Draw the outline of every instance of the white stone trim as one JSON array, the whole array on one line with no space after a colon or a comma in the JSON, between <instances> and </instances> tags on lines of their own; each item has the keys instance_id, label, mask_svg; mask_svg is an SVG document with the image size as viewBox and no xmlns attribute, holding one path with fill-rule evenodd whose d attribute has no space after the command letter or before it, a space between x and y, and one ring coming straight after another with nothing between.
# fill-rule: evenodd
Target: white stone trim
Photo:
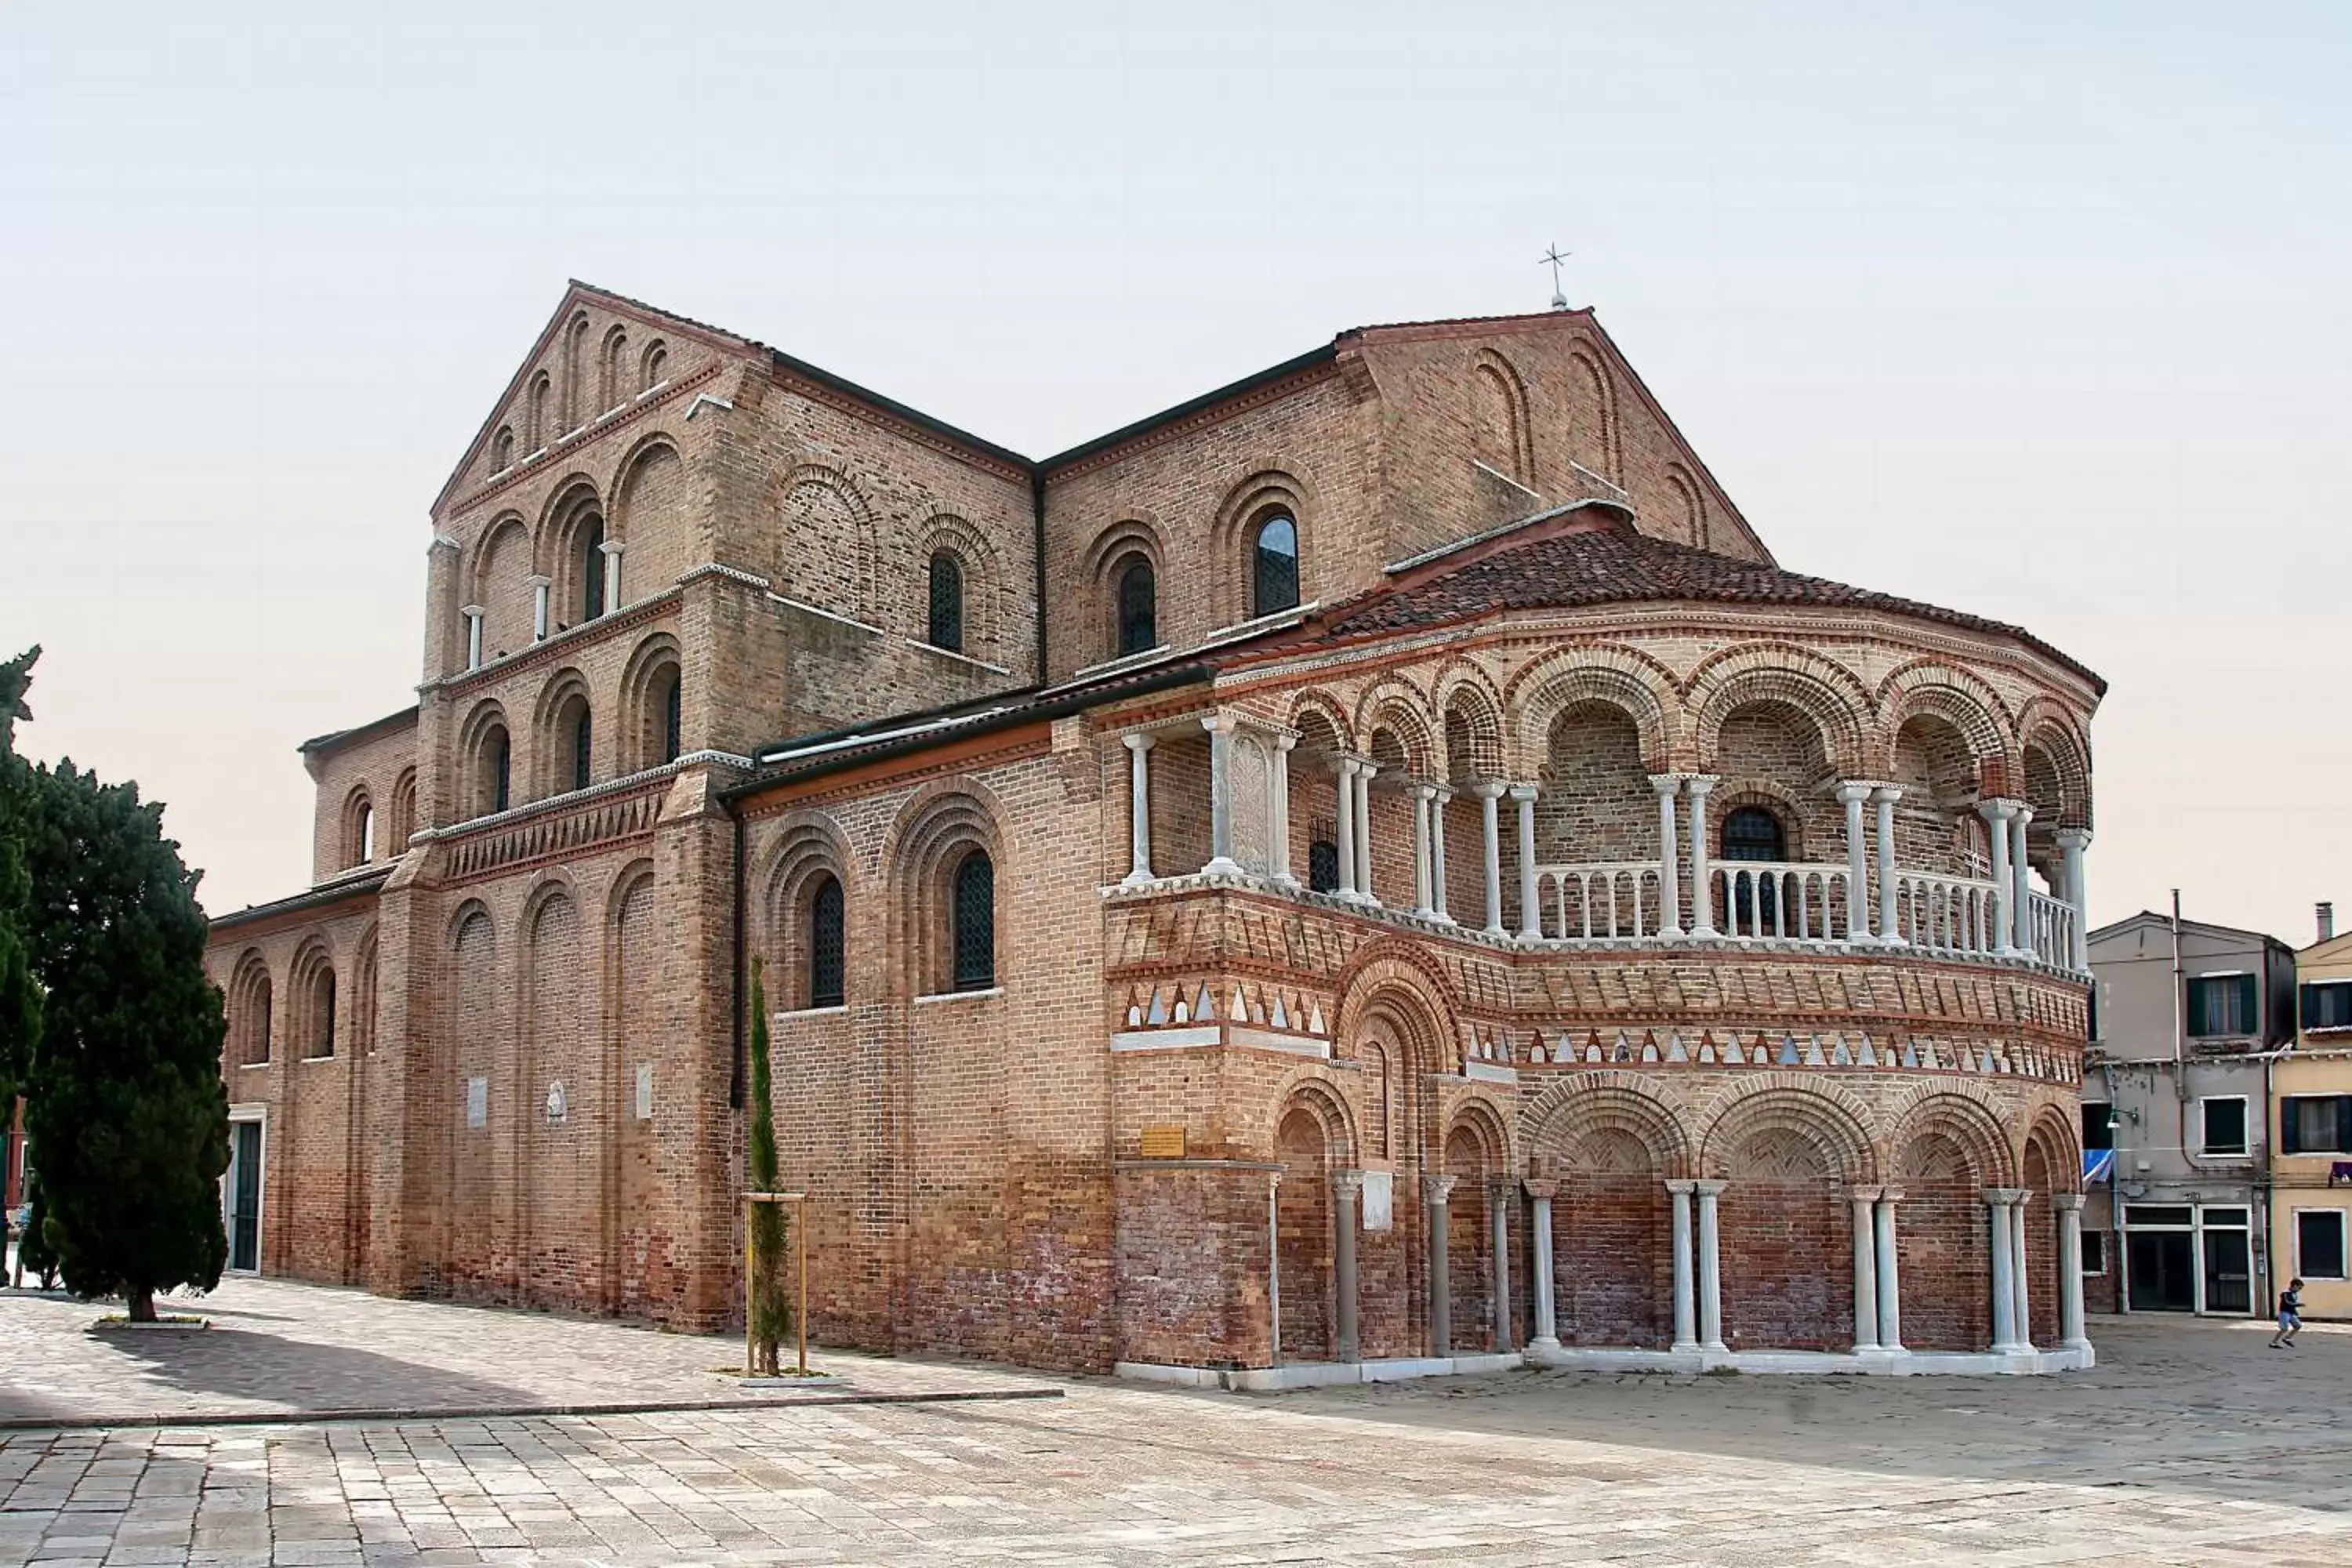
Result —
<instances>
[{"instance_id":1,"label":"white stone trim","mask_svg":"<svg viewBox=\"0 0 2352 1568\"><path fill-rule=\"evenodd\" d=\"M884 628L776 592L765 579L756 579L758 585L767 591L768 597L773 602L881 637L888 635Z\"/></svg>"},{"instance_id":2,"label":"white stone trim","mask_svg":"<svg viewBox=\"0 0 2352 1568\"><path fill-rule=\"evenodd\" d=\"M1188 1048L1216 1045L1223 1040L1223 1026L1210 1025L1119 1031L1110 1035L1110 1049L1116 1052Z\"/></svg>"},{"instance_id":3,"label":"white stone trim","mask_svg":"<svg viewBox=\"0 0 2352 1568\"><path fill-rule=\"evenodd\" d=\"M1009 677L1012 673L1009 668L995 664L953 649L947 648L920 638L908 637L903 639L908 644L924 652L973 666L994 674Z\"/></svg>"},{"instance_id":4,"label":"white stone trim","mask_svg":"<svg viewBox=\"0 0 2352 1568\"><path fill-rule=\"evenodd\" d=\"M1006 994L1002 984L981 989L926 994L912 997L912 1005L920 1005L1000 997Z\"/></svg>"}]
</instances>

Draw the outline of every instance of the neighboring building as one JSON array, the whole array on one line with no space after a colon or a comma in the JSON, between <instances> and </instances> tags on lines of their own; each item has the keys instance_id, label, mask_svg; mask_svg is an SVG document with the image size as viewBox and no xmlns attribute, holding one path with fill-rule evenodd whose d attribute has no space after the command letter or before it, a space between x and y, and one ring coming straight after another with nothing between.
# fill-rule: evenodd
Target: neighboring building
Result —
<instances>
[{"instance_id":1,"label":"neighboring building","mask_svg":"<svg viewBox=\"0 0 2352 1568\"><path fill-rule=\"evenodd\" d=\"M2103 1236L2085 1242L2086 1297L2105 1310L2190 1311L2240 1316L2261 1310L2267 1284L2267 1075L2277 1052L2294 1039L2294 954L2271 935L2143 912L2092 932L2088 948L2095 983L2095 1033L2082 1092L2084 1142L2096 1165L2112 1170L2112 1184L2094 1181L2086 1227Z\"/></svg>"},{"instance_id":2,"label":"neighboring building","mask_svg":"<svg viewBox=\"0 0 2352 1568\"><path fill-rule=\"evenodd\" d=\"M233 1264L376 1289L719 1325L736 1310L750 966L764 963L784 1181L809 1192L816 1334L838 1343L1196 1379L1353 1377L1359 1363L1479 1353L1653 1364L2023 1370L2087 1363L2073 1257L2081 1209L2077 1090L2087 1024L2082 901L2096 676L2016 627L1781 571L1588 311L1370 328L1047 460L1032 461L757 343L575 285L436 500L418 706L302 747L318 788L313 888L215 921L210 962L228 997Z\"/></svg>"},{"instance_id":3,"label":"neighboring building","mask_svg":"<svg viewBox=\"0 0 2352 1568\"><path fill-rule=\"evenodd\" d=\"M2305 1310L2313 1317L2352 1318L2352 934L2334 934L2332 905L2319 904L2319 940L2296 954L2300 1030L2294 1049L2276 1063L2273 1086L2275 1100L2271 1184L2276 1283L2298 1276L2305 1279Z\"/></svg>"}]
</instances>

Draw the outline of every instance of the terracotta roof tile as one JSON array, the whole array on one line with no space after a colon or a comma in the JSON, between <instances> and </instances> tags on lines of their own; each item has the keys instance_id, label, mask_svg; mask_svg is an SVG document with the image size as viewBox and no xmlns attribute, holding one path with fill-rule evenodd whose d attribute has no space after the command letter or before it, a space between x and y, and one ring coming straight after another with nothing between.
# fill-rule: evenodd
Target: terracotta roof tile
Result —
<instances>
[{"instance_id":1,"label":"terracotta roof tile","mask_svg":"<svg viewBox=\"0 0 2352 1568\"><path fill-rule=\"evenodd\" d=\"M1246 657L1475 619L1500 612L1651 602L1775 605L1863 611L1919 619L2011 638L2081 675L2104 692L2106 684L2095 672L2016 626L1642 535L1620 525L1551 532L1532 531L1524 541L1502 541L1448 569L1443 558L1402 575L1402 581L1335 605L1299 630L1237 649Z\"/></svg>"}]
</instances>

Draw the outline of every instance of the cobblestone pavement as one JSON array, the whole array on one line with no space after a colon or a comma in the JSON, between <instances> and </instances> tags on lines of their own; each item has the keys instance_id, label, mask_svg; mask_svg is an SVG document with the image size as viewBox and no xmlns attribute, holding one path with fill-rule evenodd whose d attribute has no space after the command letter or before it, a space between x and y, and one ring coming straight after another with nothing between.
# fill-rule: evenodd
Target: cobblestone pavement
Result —
<instances>
[{"instance_id":1,"label":"cobblestone pavement","mask_svg":"<svg viewBox=\"0 0 2352 1568\"><path fill-rule=\"evenodd\" d=\"M772 1410L20 1432L0 1435L0 1563L1610 1563L1786 1565L1802 1563L2352 1563L2352 1472L2339 1447L2352 1385L2352 1331L2317 1326L2295 1352L2266 1352L2263 1325L2143 1320L2094 1321L2105 1365L2057 1379L1654 1378L1542 1373L1267 1396L1193 1394L1069 1379L1065 1399L1003 1404L794 1406ZM688 1385L720 1343L537 1317L369 1301L344 1292L256 1284L223 1292L206 1309L273 1310L318 1363L333 1359L330 1322L415 1325L360 1351L514 1390L600 1381L583 1357L609 1355L599 1387ZM0 1385L41 1381L49 1404L120 1398L101 1380L78 1394L25 1363L61 1336L27 1329L27 1301L0 1295ZM868 1363L908 1381L1005 1375L917 1363ZM566 1346L515 1360L517 1343ZM257 1373L243 1396L268 1397Z\"/></svg>"}]
</instances>

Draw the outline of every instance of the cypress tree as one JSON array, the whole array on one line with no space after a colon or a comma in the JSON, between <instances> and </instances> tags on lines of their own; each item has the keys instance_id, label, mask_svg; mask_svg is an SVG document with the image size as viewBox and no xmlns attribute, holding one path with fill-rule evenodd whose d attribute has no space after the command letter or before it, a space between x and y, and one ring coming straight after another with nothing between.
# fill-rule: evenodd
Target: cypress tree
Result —
<instances>
[{"instance_id":1,"label":"cypress tree","mask_svg":"<svg viewBox=\"0 0 2352 1568\"><path fill-rule=\"evenodd\" d=\"M26 851L32 894L28 927L31 970L44 992L43 1028L31 1059L26 1130L40 1167L46 1241L56 1253L65 1285L81 1298L121 1295L132 1321L153 1321L158 1291L216 1285L226 1254L217 1182L227 1166L226 1097L218 1065L226 1029L221 997L202 967L208 923L194 895L197 879L163 833L160 804L142 802L135 784L107 785L68 762L31 771Z\"/></svg>"},{"instance_id":2,"label":"cypress tree","mask_svg":"<svg viewBox=\"0 0 2352 1568\"><path fill-rule=\"evenodd\" d=\"M40 649L37 647L14 660L0 663L0 1128L9 1124L16 1098L23 1090L40 1028L41 995L30 967L28 943L32 888L26 858L31 775L13 748L15 721L31 717L22 700Z\"/></svg>"},{"instance_id":3,"label":"cypress tree","mask_svg":"<svg viewBox=\"0 0 2352 1568\"><path fill-rule=\"evenodd\" d=\"M786 1287L785 1253L788 1226L781 1205L774 1203L749 1204L751 1277L749 1304L753 1376L777 1376L780 1342L792 1327L792 1304ZM772 1105L771 1043L760 961L753 959L751 994L751 1117L747 1171L751 1192L773 1193L780 1174Z\"/></svg>"}]
</instances>

